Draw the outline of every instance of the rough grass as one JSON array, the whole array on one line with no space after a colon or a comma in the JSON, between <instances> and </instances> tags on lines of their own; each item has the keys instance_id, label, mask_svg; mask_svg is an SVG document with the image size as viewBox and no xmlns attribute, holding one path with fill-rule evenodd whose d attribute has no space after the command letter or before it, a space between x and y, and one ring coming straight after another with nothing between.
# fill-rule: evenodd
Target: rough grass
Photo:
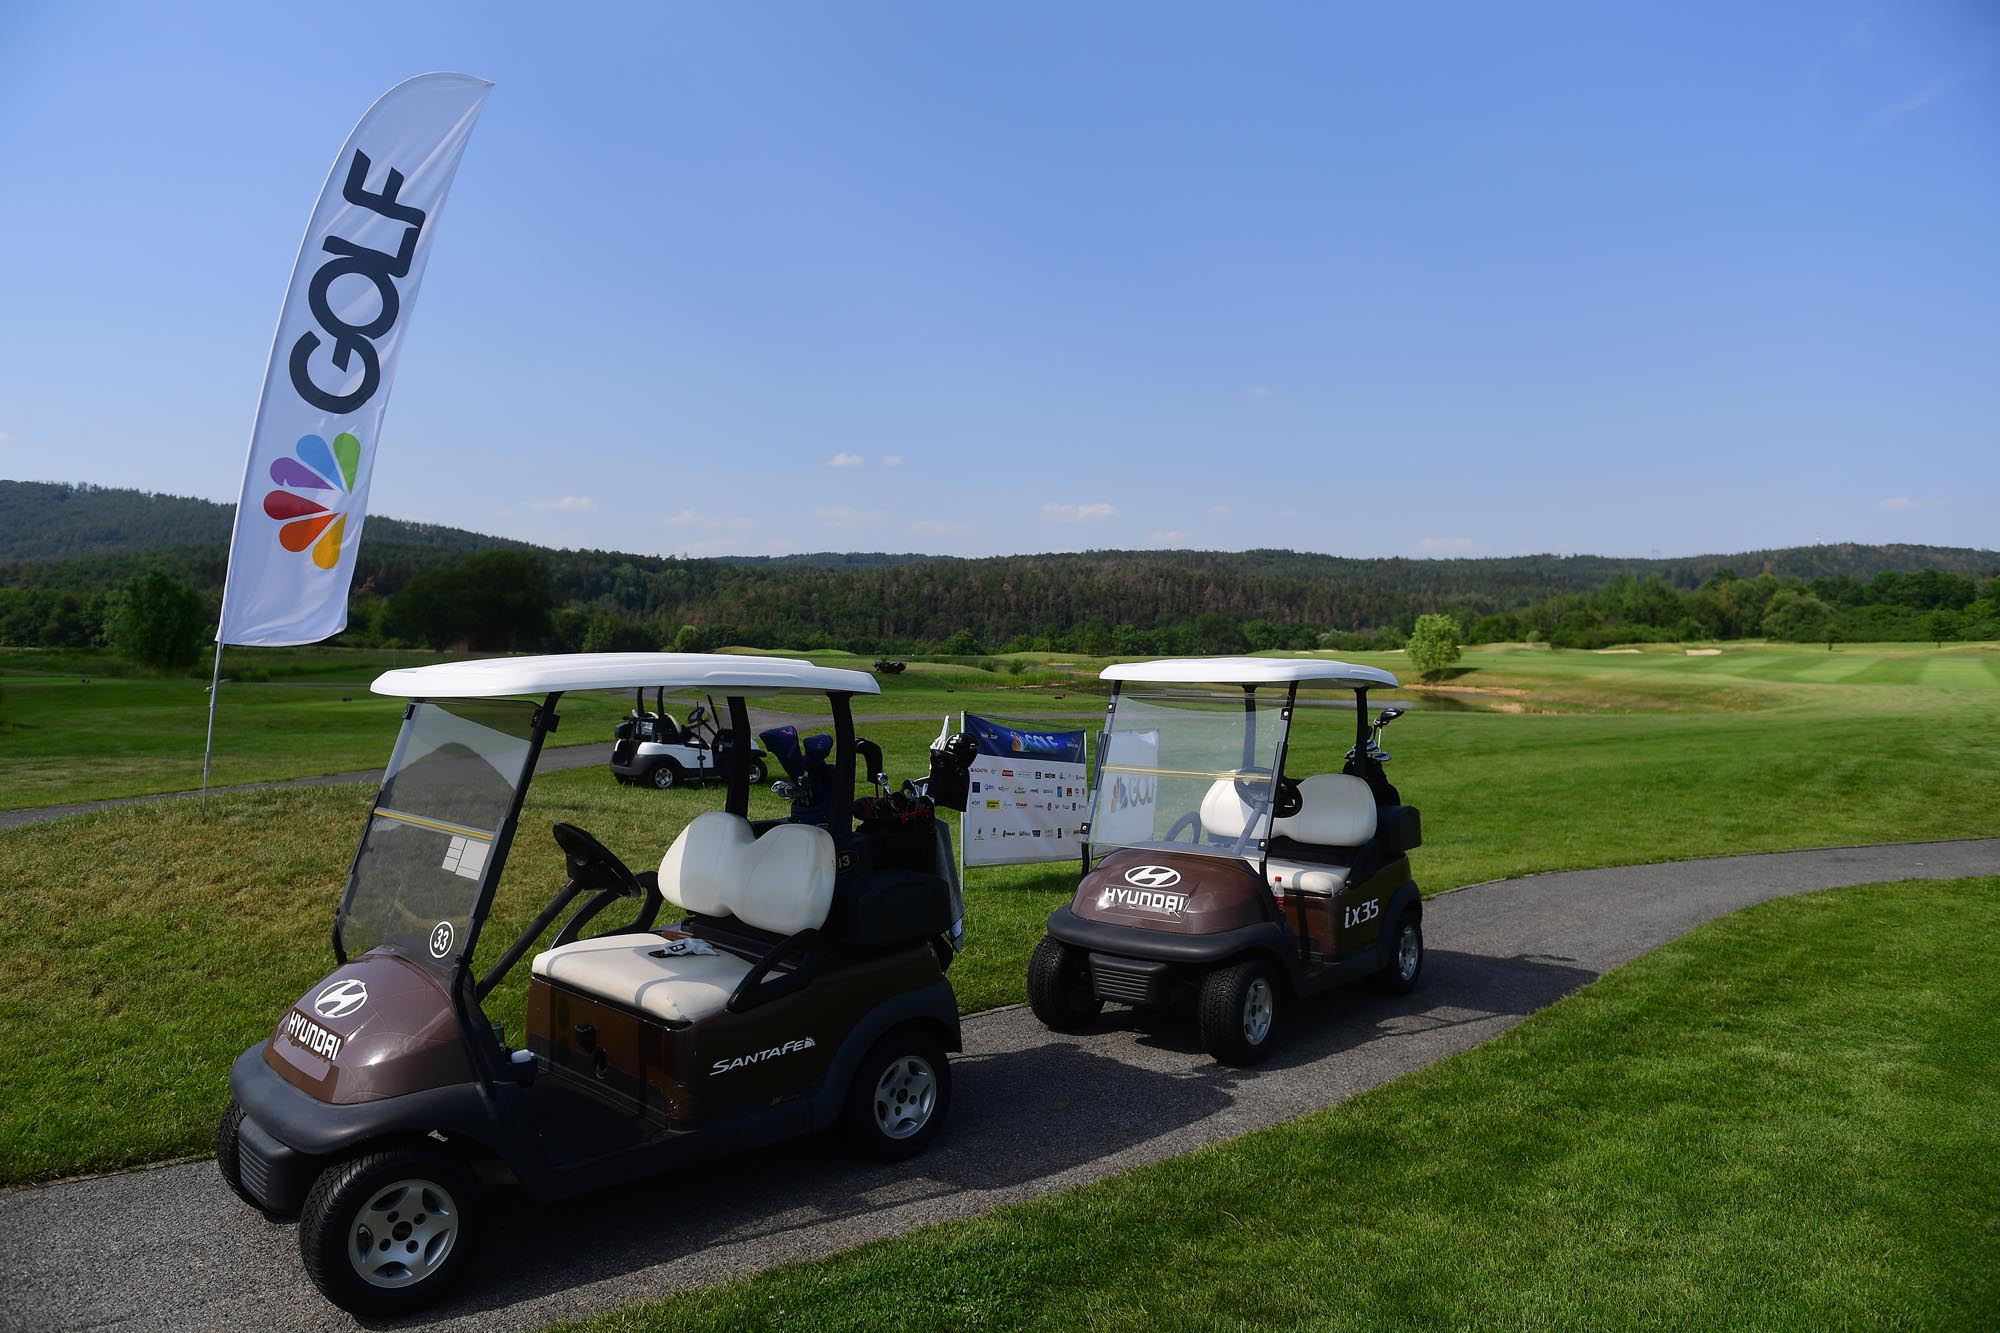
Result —
<instances>
[{"instance_id":1,"label":"rough grass","mask_svg":"<svg viewBox=\"0 0 2000 1333\"><path fill-rule=\"evenodd\" d=\"M1851 889L1772 902L1710 924L1543 1011L1503 1038L1304 1119L1036 1201L723 1286L558 1327L576 1333L800 1326L819 1329L1384 1327L1993 1327L2000 1316L2000 1043L1993 1020L2000 952L1974 945L2000 931L2000 879Z\"/></svg>"}]
</instances>

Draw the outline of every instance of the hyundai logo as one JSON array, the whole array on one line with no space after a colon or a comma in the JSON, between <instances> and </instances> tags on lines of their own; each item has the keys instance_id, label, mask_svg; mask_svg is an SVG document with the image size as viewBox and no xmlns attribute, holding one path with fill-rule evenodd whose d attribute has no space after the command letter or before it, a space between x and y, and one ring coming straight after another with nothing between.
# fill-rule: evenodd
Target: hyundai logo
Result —
<instances>
[{"instance_id":1,"label":"hyundai logo","mask_svg":"<svg viewBox=\"0 0 2000 1333\"><path fill-rule=\"evenodd\" d=\"M1127 883L1150 889L1163 889L1179 883L1181 879L1180 873L1170 867L1150 864L1134 867L1127 871L1123 878Z\"/></svg>"},{"instance_id":2,"label":"hyundai logo","mask_svg":"<svg viewBox=\"0 0 2000 1333\"><path fill-rule=\"evenodd\" d=\"M368 993L365 983L357 979L349 978L329 984L321 990L314 1001L315 1012L328 1019L339 1019L362 1007L366 1002Z\"/></svg>"}]
</instances>

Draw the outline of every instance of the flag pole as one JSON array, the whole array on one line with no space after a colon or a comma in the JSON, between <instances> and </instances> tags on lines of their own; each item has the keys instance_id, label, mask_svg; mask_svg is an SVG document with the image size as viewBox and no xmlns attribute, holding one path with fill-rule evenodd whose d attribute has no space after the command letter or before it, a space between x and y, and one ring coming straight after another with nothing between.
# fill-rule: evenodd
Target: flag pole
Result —
<instances>
[{"instance_id":1,"label":"flag pole","mask_svg":"<svg viewBox=\"0 0 2000 1333\"><path fill-rule=\"evenodd\" d=\"M207 723L207 733L204 751L200 811L202 818L206 817L206 800L209 784L217 703L219 692L219 675L223 644L218 632L211 684Z\"/></svg>"}]
</instances>

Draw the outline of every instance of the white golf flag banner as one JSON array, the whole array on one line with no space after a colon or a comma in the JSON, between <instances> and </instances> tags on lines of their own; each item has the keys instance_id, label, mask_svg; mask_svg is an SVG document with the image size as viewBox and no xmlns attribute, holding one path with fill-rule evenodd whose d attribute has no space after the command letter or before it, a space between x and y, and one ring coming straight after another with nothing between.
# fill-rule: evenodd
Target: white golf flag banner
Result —
<instances>
[{"instance_id":1,"label":"white golf flag banner","mask_svg":"<svg viewBox=\"0 0 2000 1333\"><path fill-rule=\"evenodd\" d=\"M1080 854L1087 808L1086 736L1082 730L1050 731L1003 723L969 714L964 715L965 729L973 735L979 750L970 770L970 792L961 829L962 862L967 866L987 866L1075 859Z\"/></svg>"},{"instance_id":2,"label":"white golf flag banner","mask_svg":"<svg viewBox=\"0 0 2000 1333\"><path fill-rule=\"evenodd\" d=\"M452 180L491 83L464 74L432 73L409 79L380 98L358 122L333 165L301 245L271 351L235 520L217 640L219 644L293 645L318 641L346 628L347 604L380 430L400 348Z\"/></svg>"}]
</instances>

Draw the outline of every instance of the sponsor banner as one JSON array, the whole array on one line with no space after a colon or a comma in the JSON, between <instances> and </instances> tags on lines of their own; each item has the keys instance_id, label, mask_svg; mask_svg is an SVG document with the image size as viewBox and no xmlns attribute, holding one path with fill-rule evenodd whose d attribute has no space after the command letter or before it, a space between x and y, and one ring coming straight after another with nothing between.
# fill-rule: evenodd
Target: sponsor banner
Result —
<instances>
[{"instance_id":1,"label":"sponsor banner","mask_svg":"<svg viewBox=\"0 0 2000 1333\"><path fill-rule=\"evenodd\" d=\"M348 596L384 414L400 349L450 185L491 83L462 74L426 74L397 85L370 108L342 147L310 220L280 316L268 365L235 520L217 641L230 644L292 645L318 641L346 628Z\"/></svg>"},{"instance_id":2,"label":"sponsor banner","mask_svg":"<svg viewBox=\"0 0 2000 1333\"><path fill-rule=\"evenodd\" d=\"M970 770L970 788L961 841L966 866L1015 864L1076 859L1084 842L1081 827L1088 817L1085 731L1049 731L1006 724L967 714L964 728L975 737L979 752Z\"/></svg>"}]
</instances>

